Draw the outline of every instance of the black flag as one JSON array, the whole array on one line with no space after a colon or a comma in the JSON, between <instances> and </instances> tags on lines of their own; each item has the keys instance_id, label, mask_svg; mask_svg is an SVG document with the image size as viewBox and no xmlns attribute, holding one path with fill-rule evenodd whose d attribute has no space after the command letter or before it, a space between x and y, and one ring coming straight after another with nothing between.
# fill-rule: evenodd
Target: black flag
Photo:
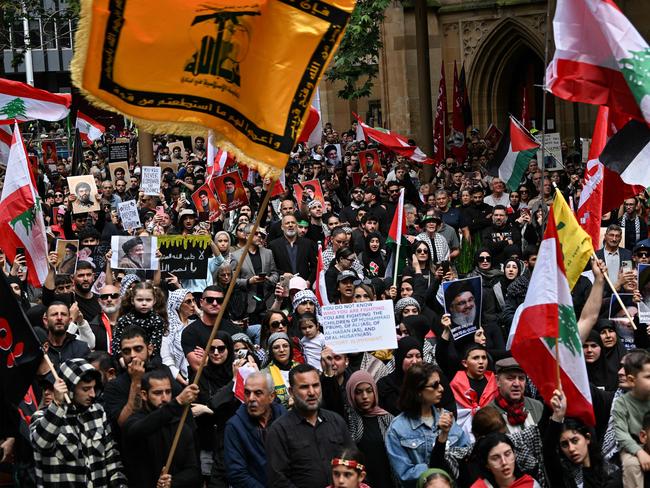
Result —
<instances>
[{"instance_id":1,"label":"black flag","mask_svg":"<svg viewBox=\"0 0 650 488\"><path fill-rule=\"evenodd\" d=\"M16 405L21 401L32 383L43 355L40 343L4 274L0 272L0 333L0 381L3 397L7 402Z\"/></svg>"},{"instance_id":2,"label":"black flag","mask_svg":"<svg viewBox=\"0 0 650 488\"><path fill-rule=\"evenodd\" d=\"M79 129L75 127L75 134L72 161L71 176L75 176L84 175L88 174L89 169L85 162L84 158L82 141L80 135Z\"/></svg>"}]
</instances>

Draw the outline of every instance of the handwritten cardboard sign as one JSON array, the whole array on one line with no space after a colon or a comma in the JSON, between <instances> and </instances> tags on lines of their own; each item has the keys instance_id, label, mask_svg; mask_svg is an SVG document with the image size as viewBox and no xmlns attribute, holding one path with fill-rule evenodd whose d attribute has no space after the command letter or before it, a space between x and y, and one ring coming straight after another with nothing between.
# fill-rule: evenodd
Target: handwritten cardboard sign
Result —
<instances>
[{"instance_id":1,"label":"handwritten cardboard sign","mask_svg":"<svg viewBox=\"0 0 650 488\"><path fill-rule=\"evenodd\" d=\"M212 255L212 249L210 245L211 240L210 236L204 235L190 235L186 236L176 235L158 237L158 243L159 249L162 255L160 259L160 268L161 272L168 272L173 274L180 279L205 279L207 275L208 260Z\"/></svg>"},{"instance_id":2,"label":"handwritten cardboard sign","mask_svg":"<svg viewBox=\"0 0 650 488\"><path fill-rule=\"evenodd\" d=\"M137 205L135 200L128 200L118 204L118 209L119 215L123 225L124 229L129 230L136 229L142 226L138 211Z\"/></svg>"},{"instance_id":3,"label":"handwritten cardboard sign","mask_svg":"<svg viewBox=\"0 0 650 488\"><path fill-rule=\"evenodd\" d=\"M393 302L389 300L345 304L329 305L322 308L322 323L327 344L337 353L352 353L388 349L395 349L397 345Z\"/></svg>"},{"instance_id":4,"label":"handwritten cardboard sign","mask_svg":"<svg viewBox=\"0 0 650 488\"><path fill-rule=\"evenodd\" d=\"M141 178L142 178L140 186L145 195L151 195L156 196L160 194L161 176L161 168L153 166L145 166L141 168Z\"/></svg>"}]
</instances>

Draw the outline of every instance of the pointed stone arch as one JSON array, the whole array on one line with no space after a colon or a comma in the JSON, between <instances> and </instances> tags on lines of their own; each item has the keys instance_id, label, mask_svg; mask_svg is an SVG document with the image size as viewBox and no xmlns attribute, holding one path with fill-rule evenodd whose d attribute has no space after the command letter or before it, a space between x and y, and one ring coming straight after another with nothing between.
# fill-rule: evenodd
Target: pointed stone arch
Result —
<instances>
[{"instance_id":1,"label":"pointed stone arch","mask_svg":"<svg viewBox=\"0 0 650 488\"><path fill-rule=\"evenodd\" d=\"M491 122L503 128L512 105L512 83L518 74L513 71L519 63L529 60L533 57L538 65L538 71L543 68L543 52L544 32L541 24L534 27L515 17L507 17L497 23L491 31L481 41L475 52L469 68L467 83L474 116L474 124L484 130ZM541 79L535 81L541 84ZM541 89L535 91L541 93Z\"/></svg>"}]
</instances>

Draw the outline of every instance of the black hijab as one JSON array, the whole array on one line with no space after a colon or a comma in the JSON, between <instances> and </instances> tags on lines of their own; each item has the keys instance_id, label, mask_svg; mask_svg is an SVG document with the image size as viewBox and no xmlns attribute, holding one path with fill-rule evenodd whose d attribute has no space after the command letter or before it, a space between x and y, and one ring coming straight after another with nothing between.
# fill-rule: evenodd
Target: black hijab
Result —
<instances>
[{"instance_id":1,"label":"black hijab","mask_svg":"<svg viewBox=\"0 0 650 488\"><path fill-rule=\"evenodd\" d=\"M226 385L233 379L232 366L234 359L234 346L230 334L223 331L218 331L215 338L221 340L227 348L228 355L224 363L218 365L213 363L209 359L203 371L199 383L200 391L209 391L214 392Z\"/></svg>"}]
</instances>

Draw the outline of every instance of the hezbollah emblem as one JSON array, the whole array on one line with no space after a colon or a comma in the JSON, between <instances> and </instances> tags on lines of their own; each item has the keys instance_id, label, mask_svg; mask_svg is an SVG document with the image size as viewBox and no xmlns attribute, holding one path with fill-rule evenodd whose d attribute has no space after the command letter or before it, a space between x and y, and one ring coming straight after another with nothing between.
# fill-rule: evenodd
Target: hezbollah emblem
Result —
<instances>
[{"instance_id":1,"label":"hezbollah emblem","mask_svg":"<svg viewBox=\"0 0 650 488\"><path fill-rule=\"evenodd\" d=\"M250 40L250 31L243 18L247 16L260 16L259 5L249 5L249 6L215 7L205 7L200 15L196 15L192 23L192 37L197 45L197 50L183 69L196 77L202 75L217 76L234 85L240 86L240 64L247 56Z\"/></svg>"}]
</instances>

